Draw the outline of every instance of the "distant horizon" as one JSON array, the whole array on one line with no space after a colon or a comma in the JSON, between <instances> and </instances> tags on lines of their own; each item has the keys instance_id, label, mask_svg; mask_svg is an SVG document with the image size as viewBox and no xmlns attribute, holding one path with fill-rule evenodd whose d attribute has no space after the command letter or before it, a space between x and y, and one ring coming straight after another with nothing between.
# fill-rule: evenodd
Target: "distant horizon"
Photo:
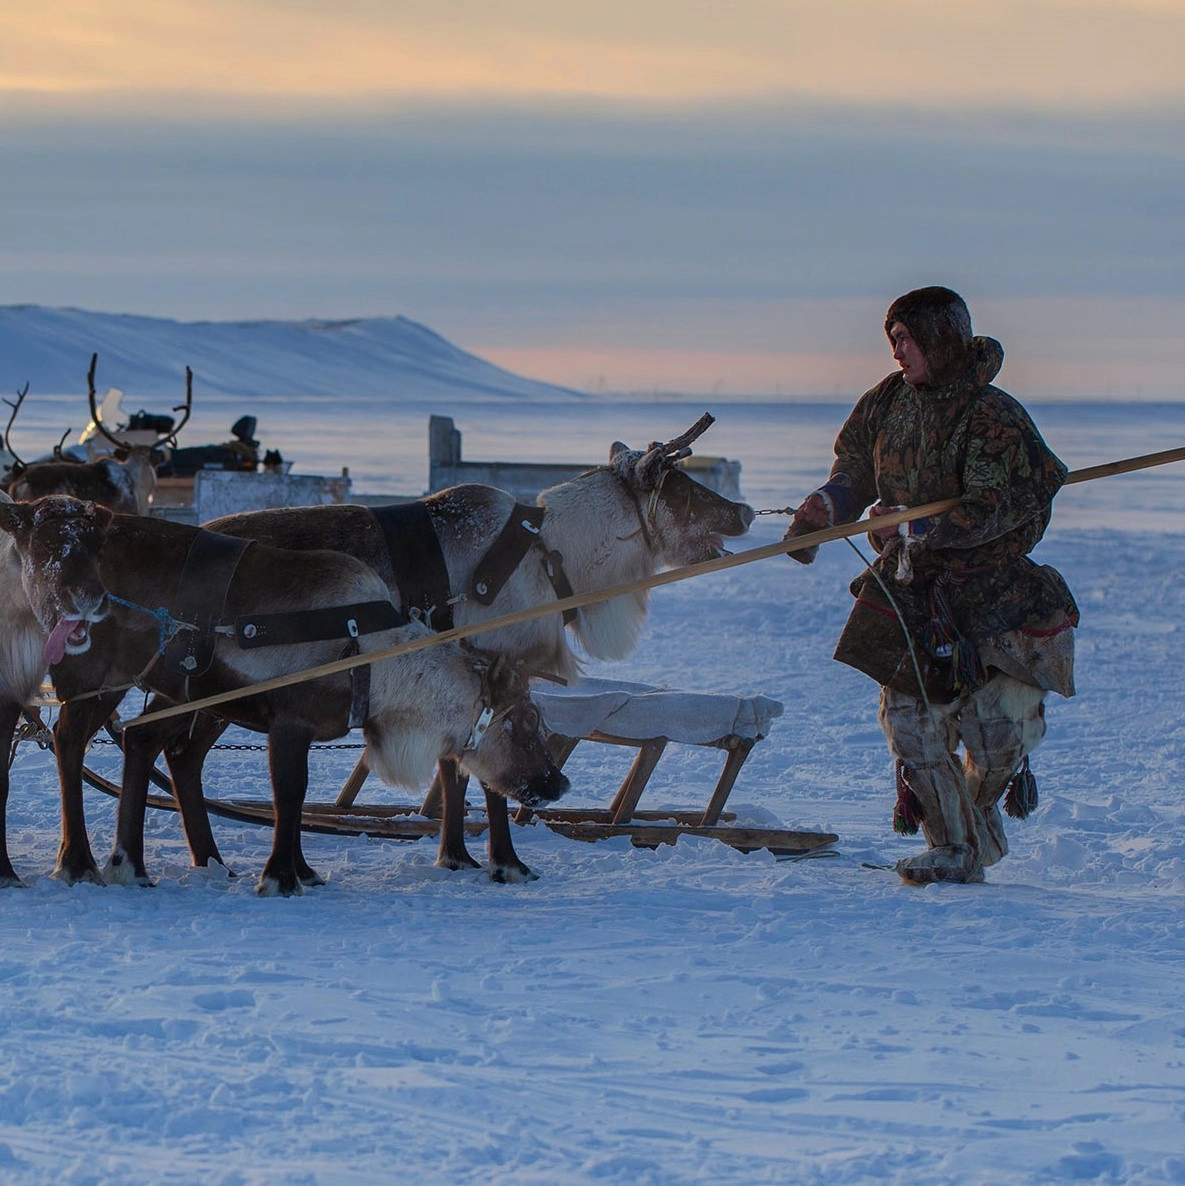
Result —
<instances>
[{"instance_id":1,"label":"distant horizon","mask_svg":"<svg viewBox=\"0 0 1185 1186\"><path fill-rule=\"evenodd\" d=\"M0 304L0 311L47 311L119 319L155 321L180 327L283 326L343 327L376 322L403 322L422 330L453 347L524 380L545 385L552 384L584 396L614 402L656 400L665 403L717 400L730 403L789 403L850 404L877 381L895 369L887 350L879 372L874 361L864 387L847 389L833 383L830 390L728 387L718 381L706 388L681 387L659 383L638 385L611 386L602 379L583 387L523 369L516 361L530 361L522 352L483 351L448 337L435 327L406 312L347 316L211 318L184 319L127 310L102 310L70 305L51 306L28 301ZM1039 404L1106 403L1173 404L1185 401L1185 393L1146 392L1137 387L1127 391L1101 389L1073 391L1012 390L1022 402ZM73 387L63 391L40 391L42 397L70 397L77 393ZM279 390L269 394L252 394L250 398L275 399L293 393ZM342 397L367 397L357 392L341 391ZM116 376L109 376L109 385L123 388ZM1008 383L1000 378L996 384L1009 391ZM9 377L9 382L20 385L25 379ZM861 356L854 356L856 362L873 362ZM82 391L81 382L85 372L80 370L78 390Z\"/></svg>"}]
</instances>

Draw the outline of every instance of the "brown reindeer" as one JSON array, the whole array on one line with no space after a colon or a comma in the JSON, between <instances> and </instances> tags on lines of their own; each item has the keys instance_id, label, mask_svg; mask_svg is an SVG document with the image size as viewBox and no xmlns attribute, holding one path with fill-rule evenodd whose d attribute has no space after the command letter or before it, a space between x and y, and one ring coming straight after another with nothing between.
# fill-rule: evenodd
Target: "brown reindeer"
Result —
<instances>
[{"instance_id":1,"label":"brown reindeer","mask_svg":"<svg viewBox=\"0 0 1185 1186\"><path fill-rule=\"evenodd\" d=\"M136 681L174 702L206 696L331 662L343 652L340 638L243 649L224 633L215 633L208 669L184 676L162 661L164 628L185 628L160 609L176 603L189 554L202 529L147 517L117 515L75 499L57 496L34 503L0 505L0 529L10 533L22 562L28 601L51 639L64 639L66 653L52 671L62 705L55 733L63 800L63 833L57 872L68 880L101 880L87 841L80 786L84 747L123 694L116 686ZM494 791L536 805L557 799L569 786L547 751L524 682L508 674L509 666L455 642L372 663L363 725L368 766L394 785L421 785L441 757L456 760ZM259 883L260 893L289 895L321 880L304 859L300 844L300 814L308 783L308 752L312 743L345 734L360 691L349 671L288 685L225 704L225 719L267 735L275 820L273 847ZM363 562L336 552L316 550L297 552L251 543L241 554L225 588L219 622L233 622L238 615L281 614L346 606L354 613L374 604L393 609L388 588ZM109 599L83 641L78 622L91 620L74 609L58 624L77 586L93 593L94 581L74 577L74 566L96 563ZM428 633L425 624L413 622L359 636L355 642L363 653ZM145 882L142 854L130 852L115 866ZM143 792L129 786L119 812L143 815Z\"/></svg>"},{"instance_id":2,"label":"brown reindeer","mask_svg":"<svg viewBox=\"0 0 1185 1186\"><path fill-rule=\"evenodd\" d=\"M172 410L182 413L181 420L148 444L130 444L116 436L104 425L97 406L94 378L98 357L93 354L88 373L89 401L92 421L98 432L115 446L115 456L102 457L90 462L79 462L62 459L60 445L55 450L55 460L29 463L22 462L11 446L11 428L28 391L28 383L15 401L5 400L13 410L3 436L4 446L15 460L6 481L9 494L17 501L27 502L51 494L64 494L98 503L120 513L147 515L156 483L156 469L168 458L169 446L189 417L192 406L192 371L186 367L186 401Z\"/></svg>"},{"instance_id":3,"label":"brown reindeer","mask_svg":"<svg viewBox=\"0 0 1185 1186\"><path fill-rule=\"evenodd\" d=\"M498 589L486 586L483 562L502 533L530 512L505 491L472 483L445 490L408 506L377 509L345 505L277 509L231 515L206 525L219 532L290 548L336 547L368 563L396 594L407 591L409 574L398 556L407 541L383 529L386 512L397 512L396 524L404 526L408 513L422 515L439 547L445 570L442 588L425 588L420 605L426 609L435 604L434 627L462 626L546 602L565 592L583 593L643 579L662 568L692 564L723 555L722 537L743 535L753 520L752 508L723 498L694 480L676 464L713 420L707 415L683 435L636 452L617 441L611 448L609 464L542 492L537 498L538 525L519 533L531 542ZM536 671L571 680L580 673L580 659L568 641L571 634L585 653L599 659L621 658L635 646L649 603L645 591L581 607L566 630L558 613L480 634L481 644ZM201 760L224 726L210 720L187 736L170 738L169 763L181 767L186 786L176 786L195 863L221 859L204 813L200 780ZM477 866L464 841L465 786L453 763L440 763L438 808L431 793L425 809L442 815L438 865L452 869ZM536 876L515 854L504 798L486 792L490 877L497 882L524 881ZM135 832L118 837L120 846L142 850L142 819ZM411 550L422 564L422 542Z\"/></svg>"}]
</instances>

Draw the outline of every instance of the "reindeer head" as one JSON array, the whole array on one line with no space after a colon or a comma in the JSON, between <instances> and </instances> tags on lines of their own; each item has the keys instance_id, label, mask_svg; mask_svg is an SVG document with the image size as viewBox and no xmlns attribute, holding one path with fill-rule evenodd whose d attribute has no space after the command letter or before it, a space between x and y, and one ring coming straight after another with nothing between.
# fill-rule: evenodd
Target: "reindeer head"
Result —
<instances>
[{"instance_id":1,"label":"reindeer head","mask_svg":"<svg viewBox=\"0 0 1185 1186\"><path fill-rule=\"evenodd\" d=\"M520 665L505 658L462 644L473 656L473 668L482 682L482 704L480 714L461 753L461 764L479 780L485 788L531 807L539 807L558 799L569 790L570 782L557 766L543 738L539 713L530 699L527 678Z\"/></svg>"},{"instance_id":2,"label":"reindeer head","mask_svg":"<svg viewBox=\"0 0 1185 1186\"><path fill-rule=\"evenodd\" d=\"M620 441L611 445L609 468L633 497L638 508L642 536L663 565L682 566L717 558L725 554L722 537L742 536L754 520L754 512L747 504L731 501L695 480L678 465L692 454L691 444L715 421L707 412L689 430L668 442L651 442L645 450L631 450Z\"/></svg>"},{"instance_id":3,"label":"reindeer head","mask_svg":"<svg viewBox=\"0 0 1185 1186\"><path fill-rule=\"evenodd\" d=\"M13 536L14 548L21 561L22 585L35 616L48 637L45 654L48 666L59 662L65 654L81 654L90 647L90 625L105 618L109 607L108 596L99 573L100 549L113 516L104 508L68 496L51 495L31 503L0 502L0 529Z\"/></svg>"}]
</instances>

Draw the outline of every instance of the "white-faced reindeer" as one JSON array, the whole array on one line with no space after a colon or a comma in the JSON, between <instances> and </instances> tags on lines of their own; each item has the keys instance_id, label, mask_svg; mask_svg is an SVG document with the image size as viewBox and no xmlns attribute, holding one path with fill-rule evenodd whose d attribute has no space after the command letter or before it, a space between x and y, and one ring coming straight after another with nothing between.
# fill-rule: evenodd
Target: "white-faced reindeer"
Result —
<instances>
[{"instance_id":1,"label":"white-faced reindeer","mask_svg":"<svg viewBox=\"0 0 1185 1186\"><path fill-rule=\"evenodd\" d=\"M89 405L95 429L115 447L115 454L87 462L70 461L61 456L60 444L55 450L55 460L23 463L12 448L11 429L28 391L28 383L14 401L4 400L13 410L4 433L3 444L15 461L6 482L8 492L17 501L27 502L51 494L64 494L98 503L120 513L147 515L156 483L156 468L167 459L169 447L189 417L192 406L192 371L186 367L186 401L172 410L182 414L180 422L171 424L167 432L158 433L155 440L144 444L130 444L113 434L103 423L96 403L95 376L97 356L92 356L88 374Z\"/></svg>"},{"instance_id":2,"label":"white-faced reindeer","mask_svg":"<svg viewBox=\"0 0 1185 1186\"><path fill-rule=\"evenodd\" d=\"M691 478L677 463L691 453L690 445L713 421L708 415L676 439L635 451L616 441L611 447L609 463L540 493L533 508L517 504L512 494L482 484L459 485L414 502L373 509L348 504L271 510L230 515L206 525L214 531L293 549L334 547L367 562L405 602L433 611L433 627L464 626L545 603L559 596L605 589L643 579L662 569L697 563L724 555L722 538L742 535L753 522L752 508L726 499ZM581 607L569 621L570 635L558 612L477 635L481 645L539 672L570 682L582 666L570 638L589 656L606 660L622 658L636 645L648 607L648 594L643 591ZM210 721L209 728L167 738L175 791L181 801L194 863L221 860L207 822L190 827L189 820L204 814L200 776L202 758L224 726ZM466 849L464 835L464 783L446 760L424 810L441 814L439 865L453 869L478 866ZM489 874L497 882L524 881L535 876L514 852L505 800L486 788L489 829ZM142 831L120 838L124 847L142 847ZM177 766L185 771L185 785L178 785ZM434 551L440 572L430 571Z\"/></svg>"},{"instance_id":3,"label":"white-faced reindeer","mask_svg":"<svg viewBox=\"0 0 1185 1186\"><path fill-rule=\"evenodd\" d=\"M399 616L385 582L362 562L337 552L284 550L215 536L198 528L148 517L117 515L70 497L54 496L29 504L0 504L0 529L12 535L30 605L49 638L71 642L52 672L62 706L54 734L62 788L63 832L57 872L66 880L101 880L89 848L83 811L81 774L84 748L123 696L118 687L136 681L174 702L203 697L328 663L342 655L344 633L312 633L312 639L249 647L257 631L244 629L236 639L214 629L199 634L207 665L161 662L166 647L158 608L173 605L210 571L186 564L199 535L209 556L234 557L210 591L218 608L208 626L231 624L242 614L277 634L313 616L320 631L328 609L335 618L345 606L356 624L372 614L378 623L354 639L362 654L428 633L428 626ZM457 642L371 663L361 683L351 671L290 684L224 704L225 719L267 735L275 819L273 848L260 880L260 893L289 895L321 880L305 861L300 844L300 814L308 783L308 751L313 742L342 736L355 718L363 723L368 766L393 785L421 786L440 758L454 759L497 792L537 806L560 797L569 785L547 751L525 684L509 664ZM152 725L125 729L125 779L120 805L120 835L126 834L125 813L142 823L149 761L161 750ZM103 614L83 635L71 598L97 588L87 564L98 567ZM109 868L114 880L146 880L141 851L118 851Z\"/></svg>"},{"instance_id":4,"label":"white-faced reindeer","mask_svg":"<svg viewBox=\"0 0 1185 1186\"><path fill-rule=\"evenodd\" d=\"M86 648L91 617L106 610L95 566L85 562L83 568L74 568L72 582L79 591L78 604L70 607L59 606L52 612L56 627L51 636L31 609L24 585L31 575L8 534L0 534L0 886L21 885L11 862L7 847L6 810L10 787L9 756L21 712L34 701L50 663L68 652ZM11 498L0 491L0 504L11 504Z\"/></svg>"}]
</instances>

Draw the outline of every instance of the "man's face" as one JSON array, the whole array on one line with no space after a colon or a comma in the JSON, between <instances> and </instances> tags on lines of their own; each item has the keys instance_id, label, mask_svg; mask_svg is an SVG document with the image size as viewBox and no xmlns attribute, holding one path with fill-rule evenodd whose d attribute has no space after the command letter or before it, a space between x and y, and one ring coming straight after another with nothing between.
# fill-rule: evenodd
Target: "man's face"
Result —
<instances>
[{"instance_id":1,"label":"man's face","mask_svg":"<svg viewBox=\"0 0 1185 1186\"><path fill-rule=\"evenodd\" d=\"M900 322L894 322L890 328L889 337L893 344L893 357L901 367L902 375L906 382L913 386L923 383L928 379L927 365L923 353L906 326Z\"/></svg>"}]
</instances>

